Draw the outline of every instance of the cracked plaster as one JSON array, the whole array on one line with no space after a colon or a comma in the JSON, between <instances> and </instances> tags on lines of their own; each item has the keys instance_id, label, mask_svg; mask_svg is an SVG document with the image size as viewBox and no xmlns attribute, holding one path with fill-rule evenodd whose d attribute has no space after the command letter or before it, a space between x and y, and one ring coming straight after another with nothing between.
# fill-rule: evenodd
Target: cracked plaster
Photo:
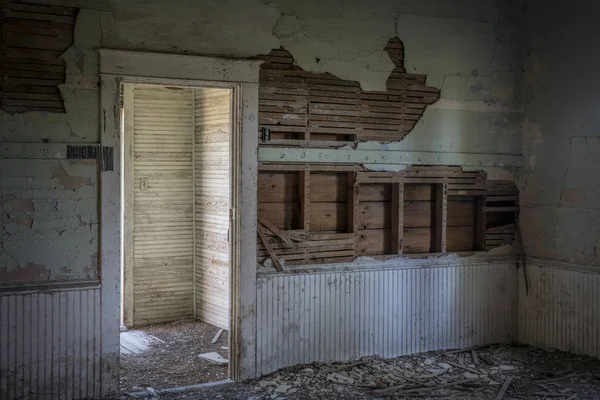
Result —
<instances>
[{"instance_id":1,"label":"cracked plaster","mask_svg":"<svg viewBox=\"0 0 600 400\"><path fill-rule=\"evenodd\" d=\"M333 1L304 1L282 0L272 2L253 0L187 2L182 0L158 2L116 0L98 3L80 0L73 46L64 53L67 79L60 87L66 109L64 114L37 112L11 115L0 111L0 129L4 140L14 142L98 143L99 139L98 47L240 57L253 57L284 45L304 69L319 72L330 72L344 79L357 80L365 90L382 90L393 65L383 50L390 37L399 36L406 47L406 71L430 74L427 82L442 89L442 99L437 106L428 109L413 131L400 143L387 144L390 149L520 154L520 46L518 42L519 7L511 2L500 4L493 0L433 0L426 2L411 0L375 2L363 0ZM96 276L98 190L96 165L49 160L0 160L1 198L11 194L20 202L32 201L35 211L7 211L3 205L3 248L0 253L0 269L27 268L28 264L42 265L51 272L48 279L76 279ZM497 177L514 177L514 172L500 167L491 169ZM359 146L383 146L379 143L364 143Z\"/></svg>"}]
</instances>

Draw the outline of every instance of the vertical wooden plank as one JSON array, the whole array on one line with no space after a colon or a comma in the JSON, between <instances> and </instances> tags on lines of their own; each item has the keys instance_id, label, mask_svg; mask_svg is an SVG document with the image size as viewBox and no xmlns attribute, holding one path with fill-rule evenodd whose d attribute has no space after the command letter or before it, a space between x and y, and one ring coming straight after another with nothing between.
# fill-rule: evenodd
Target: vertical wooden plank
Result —
<instances>
[{"instance_id":1,"label":"vertical wooden plank","mask_svg":"<svg viewBox=\"0 0 600 400\"><path fill-rule=\"evenodd\" d=\"M299 188L299 200L300 204L299 213L300 213L299 217L300 229L303 229L308 232L310 229L310 200L311 196L310 191L310 170L309 166L305 166L304 170L299 172L299 178L298 182Z\"/></svg>"},{"instance_id":2,"label":"vertical wooden plank","mask_svg":"<svg viewBox=\"0 0 600 400\"><path fill-rule=\"evenodd\" d=\"M476 196L476 201L475 232L475 250L480 251L486 251L486 213L485 209L486 201L486 196Z\"/></svg>"},{"instance_id":3,"label":"vertical wooden plank","mask_svg":"<svg viewBox=\"0 0 600 400\"><path fill-rule=\"evenodd\" d=\"M445 178L444 184L435 184L435 208L436 212L435 219L435 234L434 251L440 253L446 253L446 236L447 214L447 183Z\"/></svg>"},{"instance_id":4,"label":"vertical wooden plank","mask_svg":"<svg viewBox=\"0 0 600 400\"><path fill-rule=\"evenodd\" d=\"M299 172L299 177L298 181L299 189L299 200L300 204L299 211L299 220L300 228L305 230L307 234L310 230L310 167L307 165L305 165L304 170ZM307 249L305 247L304 252L305 257L303 262L306 262Z\"/></svg>"},{"instance_id":5,"label":"vertical wooden plank","mask_svg":"<svg viewBox=\"0 0 600 400\"><path fill-rule=\"evenodd\" d=\"M347 233L354 233L354 244L353 248L354 252L354 257L357 257L358 253L358 240L357 236L358 232L358 210L359 202L358 204L359 185L357 182L357 171L348 172L347 179L348 179L347 186Z\"/></svg>"},{"instance_id":6,"label":"vertical wooden plank","mask_svg":"<svg viewBox=\"0 0 600 400\"><path fill-rule=\"evenodd\" d=\"M123 240L124 246L123 257L124 255L123 294L123 323L127 326L133 326L134 322L133 304L134 304L133 282L134 258L134 245L133 241L134 235L134 127L134 86L131 84L123 84L123 119L124 127L123 134L124 152L123 161L124 221L124 236Z\"/></svg>"},{"instance_id":7,"label":"vertical wooden plank","mask_svg":"<svg viewBox=\"0 0 600 400\"><path fill-rule=\"evenodd\" d=\"M391 214L392 218L391 223L391 254L403 254L403 220L404 198L404 184L400 182L392 184L392 206Z\"/></svg>"}]
</instances>

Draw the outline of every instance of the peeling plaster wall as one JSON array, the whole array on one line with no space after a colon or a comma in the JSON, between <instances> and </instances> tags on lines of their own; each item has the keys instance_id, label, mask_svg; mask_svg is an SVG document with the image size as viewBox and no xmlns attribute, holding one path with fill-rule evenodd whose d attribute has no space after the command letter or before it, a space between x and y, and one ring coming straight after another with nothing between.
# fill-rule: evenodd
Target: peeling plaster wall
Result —
<instances>
[{"instance_id":1,"label":"peeling plaster wall","mask_svg":"<svg viewBox=\"0 0 600 400\"><path fill-rule=\"evenodd\" d=\"M600 34L600 28L593 17L600 12L600 4L594 2L576 1L566 7L562 4L538 0L527 1L526 14L529 40L524 81L524 121L522 134L524 159L522 172L521 225L527 256L600 267L600 157L600 113L598 109L600 98L600 82L597 77L600 66L600 43L597 39Z\"/></svg>"},{"instance_id":2,"label":"peeling plaster wall","mask_svg":"<svg viewBox=\"0 0 600 400\"><path fill-rule=\"evenodd\" d=\"M60 88L65 101L66 114L33 113L10 115L0 111L0 141L13 143L12 154L0 153L0 202L2 240L0 244L0 283L25 283L45 281L71 281L99 277L98 264L99 164L95 161L76 161L38 150L43 143L95 144L99 142L100 109L97 48L106 48L239 57L253 57L284 45L304 69L331 72L345 79L356 79L365 90L381 90L393 66L383 50L388 39L397 35L405 44L407 71L429 74L428 84L441 88L441 99L427 110L415 129L401 143L361 143L359 149L390 151L385 163L392 170L402 151L452 153L458 164L468 159L468 153L495 155L521 155L521 52L519 38L522 12L518 0L402 0L394 1L340 0L310 1L264 0L149 1L141 0L48 0L49 3L63 3L79 6L74 45L65 53L67 80ZM102 335L96 331L93 350L98 364L92 372L102 371L90 392L111 395L117 389L118 334L111 306L105 306L104 300L119 297L117 283L103 286L100 293L103 300L99 319L88 323L96 330L102 323ZM252 355L254 329L249 322L243 324L244 333L242 347ZM53 362L77 365L77 360L90 358L76 355L64 357L52 353L48 357ZM513 177L516 171L492 163L493 177ZM64 311L52 313L40 308L36 318L59 319ZM253 375L252 361L244 359L243 377ZM33 361L18 360L11 367L33 368ZM52 325L47 336L62 338L58 327ZM3 335L2 347L14 346L11 336ZM91 303L83 303L83 315L92 315ZM5 312L1 322L7 326L14 313ZM57 393L69 398L86 396L72 396L60 388ZM253 279L254 275L244 270L243 279ZM254 304L246 307L251 320ZM47 351L52 351L54 345L48 341Z\"/></svg>"},{"instance_id":3,"label":"peeling plaster wall","mask_svg":"<svg viewBox=\"0 0 600 400\"><path fill-rule=\"evenodd\" d=\"M182 0L158 2L119 0L95 2L64 0L64 3L81 7L77 20L74 45L65 52L67 79L60 89L65 101L66 114L32 113L10 115L0 111L0 130L3 142L92 144L99 142L98 55L95 50L99 47L151 51L242 57L251 57L285 45L301 66L310 70L334 73L342 78L357 80L366 90L382 90L393 65L383 50L389 37L399 36L406 46L406 71L428 74L428 84L441 88L442 98L427 110L413 131L402 142L386 144L372 142L359 144L359 149L389 151L385 167L393 169L397 150L520 155L520 113L521 51L518 38L521 24L521 10L517 1L431 0L425 2L413 0L377 2L363 0L341 1L303 1L281 0L272 2L253 0L187 2ZM36 280L77 279L97 276L96 268L90 262L98 251L97 202L89 199L97 195L97 167L76 164L86 172L74 171L67 179L83 176L89 179L89 187L64 187L53 172L57 164L70 165L66 160L30 160L29 154L0 160L3 171L27 169L31 174L2 173L3 235L0 271L14 276L5 279L18 282L31 275L22 271L32 265L44 266ZM49 203L60 202L52 211L17 211L9 202L23 203L29 200ZM514 168L487 168L495 177L510 178L515 176ZM40 189L64 191L70 202L62 204L59 195L38 193ZM82 227L73 218L91 221L85 237L90 242L83 246ZM68 221L58 234L51 228L57 221ZM52 183L39 184L41 178L53 178ZM43 262L35 255L43 251L47 256ZM18 239L20 251L10 247Z\"/></svg>"}]
</instances>

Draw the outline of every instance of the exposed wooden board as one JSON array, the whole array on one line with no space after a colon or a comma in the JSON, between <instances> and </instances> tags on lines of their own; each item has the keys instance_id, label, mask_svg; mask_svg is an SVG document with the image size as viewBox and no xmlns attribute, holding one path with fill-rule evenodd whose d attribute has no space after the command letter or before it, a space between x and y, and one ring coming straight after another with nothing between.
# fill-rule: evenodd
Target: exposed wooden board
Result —
<instances>
[{"instance_id":1,"label":"exposed wooden board","mask_svg":"<svg viewBox=\"0 0 600 400\"><path fill-rule=\"evenodd\" d=\"M404 185L401 183L394 183L392 186L391 218L391 243L390 247L391 253L398 254L402 254L403 250L403 237L404 215Z\"/></svg>"},{"instance_id":2,"label":"exposed wooden board","mask_svg":"<svg viewBox=\"0 0 600 400\"><path fill-rule=\"evenodd\" d=\"M299 203L258 203L257 205L258 217L267 219L280 229L289 230L299 228L301 221L301 215Z\"/></svg>"},{"instance_id":3,"label":"exposed wooden board","mask_svg":"<svg viewBox=\"0 0 600 400\"><path fill-rule=\"evenodd\" d=\"M403 233L404 237L403 246L404 254L409 254L430 253L434 252L432 233L432 229L428 228L410 228L404 227Z\"/></svg>"},{"instance_id":4,"label":"exposed wooden board","mask_svg":"<svg viewBox=\"0 0 600 400\"><path fill-rule=\"evenodd\" d=\"M336 231L345 232L347 228L347 202L312 202L308 211L310 216L310 227L311 231Z\"/></svg>"},{"instance_id":5,"label":"exposed wooden board","mask_svg":"<svg viewBox=\"0 0 600 400\"><path fill-rule=\"evenodd\" d=\"M1 87L0 92L0 108L9 112L46 111L59 113L64 112L64 104L57 86L64 83L65 76L64 61L58 57L73 44L73 29L78 9L69 7L46 5L35 5L12 1L6 1L0 14L0 47L1 51L0 64ZM6 92L14 94L4 96ZM38 93L44 95L34 96Z\"/></svg>"},{"instance_id":6,"label":"exposed wooden board","mask_svg":"<svg viewBox=\"0 0 600 400\"><path fill-rule=\"evenodd\" d=\"M487 224L486 217L487 215L484 211L484 207L486 203L486 196L477 196L475 199L475 233L474 231L475 239L475 249L481 251L485 251L486 247L486 228Z\"/></svg>"},{"instance_id":7,"label":"exposed wooden board","mask_svg":"<svg viewBox=\"0 0 600 400\"><path fill-rule=\"evenodd\" d=\"M328 173L322 172L312 172L311 173L311 202L346 202L348 194L348 189L347 174L342 172L338 173L332 172Z\"/></svg>"},{"instance_id":8,"label":"exposed wooden board","mask_svg":"<svg viewBox=\"0 0 600 400\"><path fill-rule=\"evenodd\" d=\"M375 201L392 201L392 188L390 184L382 183L361 183L359 186L359 190L358 201L362 202Z\"/></svg>"},{"instance_id":9,"label":"exposed wooden board","mask_svg":"<svg viewBox=\"0 0 600 400\"><path fill-rule=\"evenodd\" d=\"M278 271L283 271L283 269L280 261L277 254L275 252L272 248L270 244L269 240L265 234L264 228L258 224L257 229L258 235L260 236L261 240L267 251L270 257Z\"/></svg>"},{"instance_id":10,"label":"exposed wooden board","mask_svg":"<svg viewBox=\"0 0 600 400\"><path fill-rule=\"evenodd\" d=\"M274 234L279 237L282 241L292 247L297 248L297 246L286 233L282 231L269 221L263 218L259 218L258 221L267 228Z\"/></svg>"},{"instance_id":11,"label":"exposed wooden board","mask_svg":"<svg viewBox=\"0 0 600 400\"><path fill-rule=\"evenodd\" d=\"M436 207L435 214L435 241L434 250L437 252L446 253L447 237L447 183L437 184L435 188L436 197L435 206Z\"/></svg>"},{"instance_id":12,"label":"exposed wooden board","mask_svg":"<svg viewBox=\"0 0 600 400\"><path fill-rule=\"evenodd\" d=\"M261 66L260 78L261 88L259 94L259 123L275 123L270 127L276 136L282 125L289 125L294 119L298 128L296 137L278 138L282 141L306 140L305 146L319 146L319 140L335 141L340 139L319 136L320 133L345 135L355 133L351 140L399 140L413 127L415 122L422 114L426 105L435 102L439 96L439 89L425 86L425 76L406 74L403 68L397 67L390 76L388 83L389 92L362 92L357 82L345 81L331 75L308 72L293 64L293 56L284 50L275 50L262 58L266 61ZM261 116L262 112L272 107L285 106L304 108L291 119L275 115ZM398 51L390 46L385 49L395 57ZM307 121L304 128L301 121Z\"/></svg>"},{"instance_id":13,"label":"exposed wooden board","mask_svg":"<svg viewBox=\"0 0 600 400\"><path fill-rule=\"evenodd\" d=\"M359 212L358 208L359 204L359 186L356 182L356 171L347 173L347 218L347 231L357 235L359 226ZM353 243L354 256L357 255L358 248L356 240L354 238Z\"/></svg>"},{"instance_id":14,"label":"exposed wooden board","mask_svg":"<svg viewBox=\"0 0 600 400\"><path fill-rule=\"evenodd\" d=\"M476 201L477 197L463 197L449 196L447 204L447 226L472 226L476 224L477 214L477 203Z\"/></svg>"},{"instance_id":15,"label":"exposed wooden board","mask_svg":"<svg viewBox=\"0 0 600 400\"><path fill-rule=\"evenodd\" d=\"M392 201L388 202L360 202L358 208L359 229L388 229L391 227L392 209Z\"/></svg>"},{"instance_id":16,"label":"exposed wooden board","mask_svg":"<svg viewBox=\"0 0 600 400\"><path fill-rule=\"evenodd\" d=\"M357 256L362 256L386 254L391 254L391 229L366 229L364 230L359 230L357 240Z\"/></svg>"},{"instance_id":17,"label":"exposed wooden board","mask_svg":"<svg viewBox=\"0 0 600 400\"><path fill-rule=\"evenodd\" d=\"M311 228L311 215L310 211L311 207L311 200L310 171L307 166L306 169L299 173L299 179L298 183L299 189L299 216L298 220L299 224L299 227L309 232Z\"/></svg>"}]
</instances>

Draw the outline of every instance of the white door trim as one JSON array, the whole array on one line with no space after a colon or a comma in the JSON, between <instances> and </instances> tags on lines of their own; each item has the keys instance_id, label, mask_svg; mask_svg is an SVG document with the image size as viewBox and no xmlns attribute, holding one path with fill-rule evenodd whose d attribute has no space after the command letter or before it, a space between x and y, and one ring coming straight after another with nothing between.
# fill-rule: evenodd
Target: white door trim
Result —
<instances>
[{"instance_id":1,"label":"white door trim","mask_svg":"<svg viewBox=\"0 0 600 400\"><path fill-rule=\"evenodd\" d=\"M120 316L121 214L120 111L120 87L122 83L153 84L194 87L221 87L233 89L232 160L232 206L233 212L231 250L231 274L230 379L238 380L254 377L256 372L256 219L258 123L258 81L260 60L232 60L208 57L100 49L101 93L100 134L103 157L111 157L110 162L102 163L103 167L100 173L100 256L102 335L100 342L100 351L102 355L102 394L104 398L119 391L119 334Z\"/></svg>"}]
</instances>

